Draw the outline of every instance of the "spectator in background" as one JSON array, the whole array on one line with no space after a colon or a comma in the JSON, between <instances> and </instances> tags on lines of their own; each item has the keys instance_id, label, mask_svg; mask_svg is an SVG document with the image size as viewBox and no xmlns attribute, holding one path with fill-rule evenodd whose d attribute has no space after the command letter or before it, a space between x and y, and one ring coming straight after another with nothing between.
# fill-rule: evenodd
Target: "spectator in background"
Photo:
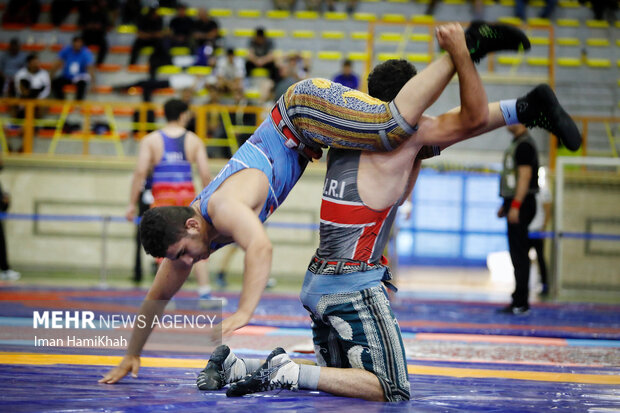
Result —
<instances>
[{"instance_id":1,"label":"spectator in background","mask_svg":"<svg viewBox=\"0 0 620 413\"><path fill-rule=\"evenodd\" d=\"M138 204L138 210L137 214L139 218L149 209L154 200L151 192L152 184L152 175L148 175L144 181L139 197ZM136 249L133 281L135 286L138 287L142 280L142 245L138 226L136 226L135 240L136 242Z\"/></svg>"},{"instance_id":2,"label":"spectator in background","mask_svg":"<svg viewBox=\"0 0 620 413\"><path fill-rule=\"evenodd\" d=\"M72 40L72 44L66 47L59 52L58 59L54 64L51 70L52 78L58 70L62 69L61 75L52 81L52 90L55 98L64 100L65 96L63 89L65 85L76 84L76 100L83 100L86 94L87 87L90 82L92 88L94 88L95 82L94 59L92 54L84 44L81 36L75 36Z\"/></svg>"},{"instance_id":3,"label":"spectator in background","mask_svg":"<svg viewBox=\"0 0 620 413\"><path fill-rule=\"evenodd\" d=\"M18 97L26 99L46 99L50 93L51 85L49 74L46 70L41 69L38 57L34 54L29 54L26 59L26 66L19 70L15 76L15 86Z\"/></svg>"},{"instance_id":4,"label":"spectator in background","mask_svg":"<svg viewBox=\"0 0 620 413\"><path fill-rule=\"evenodd\" d=\"M77 1L71 0L52 0L50 8L50 16L52 24L56 27L60 26L68 16L71 11L73 7L77 6Z\"/></svg>"},{"instance_id":5,"label":"spectator in background","mask_svg":"<svg viewBox=\"0 0 620 413\"><path fill-rule=\"evenodd\" d=\"M0 87L1 95L4 96L15 97L14 77L19 70L26 64L26 54L20 50L20 43L18 38L11 38L8 49L0 58Z\"/></svg>"},{"instance_id":6,"label":"spectator in background","mask_svg":"<svg viewBox=\"0 0 620 413\"><path fill-rule=\"evenodd\" d=\"M293 11L295 8L296 0L273 0L273 8L277 10L286 10Z\"/></svg>"},{"instance_id":7,"label":"spectator in background","mask_svg":"<svg viewBox=\"0 0 620 413\"><path fill-rule=\"evenodd\" d=\"M141 14L142 5L141 4L141 0L125 0L122 8L121 15L121 23L129 25L137 25Z\"/></svg>"},{"instance_id":8,"label":"spectator in background","mask_svg":"<svg viewBox=\"0 0 620 413\"><path fill-rule=\"evenodd\" d=\"M515 0L515 16L519 18L523 21L527 21L526 10L527 0ZM550 18L557 4L557 0L545 0L545 5L540 12L538 17L543 18Z\"/></svg>"},{"instance_id":9,"label":"spectator in background","mask_svg":"<svg viewBox=\"0 0 620 413\"><path fill-rule=\"evenodd\" d=\"M103 0L92 0L84 5L80 11L78 24L82 32L82 37L85 45L89 46L93 45L99 48L96 63L98 65L102 64L105 60L108 51L107 32L111 26L108 14L106 10L103 6L106 2Z\"/></svg>"},{"instance_id":10,"label":"spectator in background","mask_svg":"<svg viewBox=\"0 0 620 413\"><path fill-rule=\"evenodd\" d=\"M343 61L341 73L335 76L333 80L334 82L339 83L347 87L354 89L358 89L359 85L359 76L353 72L352 64L351 60L347 59Z\"/></svg>"},{"instance_id":11,"label":"spectator in background","mask_svg":"<svg viewBox=\"0 0 620 413\"><path fill-rule=\"evenodd\" d=\"M215 44L219 38L219 27L218 22L210 17L208 11L205 9L199 9L198 14L198 19L194 23L194 27L193 38L196 46L200 47L207 43Z\"/></svg>"},{"instance_id":12,"label":"spectator in background","mask_svg":"<svg viewBox=\"0 0 620 413\"><path fill-rule=\"evenodd\" d=\"M484 0L470 0L472 9L472 15L475 20L482 20L484 17ZM425 12L426 15L433 15L435 11L436 7L440 0L430 0L430 1Z\"/></svg>"},{"instance_id":13,"label":"spectator in background","mask_svg":"<svg viewBox=\"0 0 620 413\"><path fill-rule=\"evenodd\" d=\"M137 27L138 32L132 46L129 64L136 64L141 49L145 47L151 47L156 48L162 44L163 36L163 19L159 16L155 7L150 7L145 15L140 17Z\"/></svg>"},{"instance_id":14,"label":"spectator in background","mask_svg":"<svg viewBox=\"0 0 620 413\"><path fill-rule=\"evenodd\" d=\"M500 311L503 313L517 315L527 313L529 309L529 288L530 266L529 254L530 244L528 228L536 213L536 205L535 194L539 191L538 182L538 171L539 165L538 156L535 144L526 127L521 124L515 124L507 127L513 136L511 144L504 153L503 167L501 175L500 195L503 199L503 206L498 210L497 217L507 217L507 230L509 249L512 263L514 268L515 284L515 289L512 295L512 302Z\"/></svg>"},{"instance_id":15,"label":"spectator in background","mask_svg":"<svg viewBox=\"0 0 620 413\"><path fill-rule=\"evenodd\" d=\"M615 12L618 7L617 1L607 0L589 0L594 14L594 19L599 20L603 20L607 18L611 21L615 21ZM578 0L582 4L587 4L587 0Z\"/></svg>"},{"instance_id":16,"label":"spectator in background","mask_svg":"<svg viewBox=\"0 0 620 413\"><path fill-rule=\"evenodd\" d=\"M37 23L39 18L41 8L39 0L10 0L3 15L2 20L2 24L22 24L31 25Z\"/></svg>"},{"instance_id":17,"label":"spectator in background","mask_svg":"<svg viewBox=\"0 0 620 413\"><path fill-rule=\"evenodd\" d=\"M221 56L218 60L215 69L216 82L211 91L211 103L218 103L221 95L229 94L233 96L235 104L239 104L244 98L244 90L243 83L245 76L245 70L243 60L234 54L234 49L228 48L225 56Z\"/></svg>"},{"instance_id":18,"label":"spectator in background","mask_svg":"<svg viewBox=\"0 0 620 413\"><path fill-rule=\"evenodd\" d=\"M308 68L305 61L300 55L293 53L286 57L285 64L280 67L280 80L275 84L273 98L277 101L280 96L283 95L290 86L308 77Z\"/></svg>"},{"instance_id":19,"label":"spectator in background","mask_svg":"<svg viewBox=\"0 0 620 413\"><path fill-rule=\"evenodd\" d=\"M246 72L248 76L251 76L252 72L255 68L263 68L268 70L270 78L276 85L280 79L279 69L276 64L273 52L274 46L272 40L267 38L264 29L261 27L257 27L255 34L249 42L249 49L246 64Z\"/></svg>"},{"instance_id":20,"label":"spectator in background","mask_svg":"<svg viewBox=\"0 0 620 413\"><path fill-rule=\"evenodd\" d=\"M170 20L169 26L171 33L173 46L185 46L190 47L191 45L192 35L195 25L194 19L187 15L187 6L184 4L179 4L177 11L177 15Z\"/></svg>"}]
</instances>

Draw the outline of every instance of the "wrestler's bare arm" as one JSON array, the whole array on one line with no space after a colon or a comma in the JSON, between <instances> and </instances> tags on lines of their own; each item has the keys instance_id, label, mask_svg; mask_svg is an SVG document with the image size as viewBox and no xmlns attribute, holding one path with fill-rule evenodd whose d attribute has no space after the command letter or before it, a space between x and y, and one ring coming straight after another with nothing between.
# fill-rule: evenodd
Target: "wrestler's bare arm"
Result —
<instances>
[{"instance_id":1,"label":"wrestler's bare arm","mask_svg":"<svg viewBox=\"0 0 620 413\"><path fill-rule=\"evenodd\" d=\"M172 261L166 258L161 264L158 270L154 281L147 295L140 308L138 318L145 320L144 328L137 323L134 326L125 356L118 366L110 370L98 383L112 384L117 382L131 371L133 376L136 377L140 366L140 355L145 344L152 330L152 325L151 321L155 315L162 315L166 303L181 287L187 278L191 270L192 266L187 264L181 260Z\"/></svg>"},{"instance_id":2,"label":"wrestler's bare arm","mask_svg":"<svg viewBox=\"0 0 620 413\"><path fill-rule=\"evenodd\" d=\"M203 187L207 186L212 178L209 169L208 160L205 146L200 138L195 134L188 131L187 135L189 139L188 145L186 145L186 152L191 162L196 164Z\"/></svg>"},{"instance_id":3,"label":"wrestler's bare arm","mask_svg":"<svg viewBox=\"0 0 620 413\"><path fill-rule=\"evenodd\" d=\"M261 221L254 210L246 203L234 197L216 193L209 202L209 212L214 226L221 235L230 236L245 252L242 290L237 311L222 322L222 335L225 336L246 325L250 320L265 288L269 277L272 259L272 246Z\"/></svg>"},{"instance_id":4,"label":"wrestler's bare arm","mask_svg":"<svg viewBox=\"0 0 620 413\"><path fill-rule=\"evenodd\" d=\"M125 216L128 221L133 221L136 215L136 205L145 180L154 163L154 155L153 140L149 135L140 142L136 167L133 175L131 184L129 204L126 210Z\"/></svg>"}]
</instances>

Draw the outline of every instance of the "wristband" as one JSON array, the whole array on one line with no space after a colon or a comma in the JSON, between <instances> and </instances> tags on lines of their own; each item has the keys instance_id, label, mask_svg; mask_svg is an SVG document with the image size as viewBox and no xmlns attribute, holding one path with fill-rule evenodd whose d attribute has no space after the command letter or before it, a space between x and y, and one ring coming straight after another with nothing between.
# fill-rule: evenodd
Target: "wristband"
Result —
<instances>
[{"instance_id":1,"label":"wristband","mask_svg":"<svg viewBox=\"0 0 620 413\"><path fill-rule=\"evenodd\" d=\"M515 199L511 202L511 203L510 207L519 210L522 204L522 202Z\"/></svg>"}]
</instances>

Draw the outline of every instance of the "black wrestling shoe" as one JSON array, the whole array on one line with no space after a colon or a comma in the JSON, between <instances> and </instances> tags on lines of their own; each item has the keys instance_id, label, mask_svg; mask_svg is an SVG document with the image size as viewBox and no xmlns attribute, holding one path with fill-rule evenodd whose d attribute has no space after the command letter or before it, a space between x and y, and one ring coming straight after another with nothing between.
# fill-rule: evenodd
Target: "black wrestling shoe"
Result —
<instances>
[{"instance_id":1,"label":"black wrestling shoe","mask_svg":"<svg viewBox=\"0 0 620 413\"><path fill-rule=\"evenodd\" d=\"M504 24L497 23L491 24L480 21L473 21L465 32L466 43L473 61L478 63L487 53L504 50L529 50L531 45L529 40L523 31L516 27Z\"/></svg>"},{"instance_id":2,"label":"black wrestling shoe","mask_svg":"<svg viewBox=\"0 0 620 413\"><path fill-rule=\"evenodd\" d=\"M520 122L529 128L538 127L545 129L555 135L568 150L575 151L581 146L582 138L577 126L568 114L562 107L552 89L547 84L540 84L526 95L518 99L516 104L517 110L517 117Z\"/></svg>"},{"instance_id":3,"label":"black wrestling shoe","mask_svg":"<svg viewBox=\"0 0 620 413\"><path fill-rule=\"evenodd\" d=\"M197 385L200 390L218 390L222 388L227 384L230 374L232 365L236 362L236 359L230 363L225 363L230 353L230 348L226 345L219 345L213 352L205 368L200 372L196 381ZM226 369L225 364L230 364Z\"/></svg>"},{"instance_id":4,"label":"black wrestling shoe","mask_svg":"<svg viewBox=\"0 0 620 413\"><path fill-rule=\"evenodd\" d=\"M511 304L498 310L498 313L504 314L517 315L523 315L529 313L530 308L527 305L523 306L516 306Z\"/></svg>"},{"instance_id":5,"label":"black wrestling shoe","mask_svg":"<svg viewBox=\"0 0 620 413\"><path fill-rule=\"evenodd\" d=\"M229 387L226 393L227 397L239 397L247 394L278 389L298 390L299 372L299 365L293 362L288 355L282 348L279 347L273 350L261 367L253 373L234 383Z\"/></svg>"}]
</instances>

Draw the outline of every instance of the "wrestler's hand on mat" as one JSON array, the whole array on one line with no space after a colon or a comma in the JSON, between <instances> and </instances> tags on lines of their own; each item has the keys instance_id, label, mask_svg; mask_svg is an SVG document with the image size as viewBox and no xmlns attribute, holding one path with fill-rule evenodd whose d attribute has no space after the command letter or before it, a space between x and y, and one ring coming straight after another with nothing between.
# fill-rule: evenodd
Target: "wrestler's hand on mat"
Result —
<instances>
[{"instance_id":1,"label":"wrestler's hand on mat","mask_svg":"<svg viewBox=\"0 0 620 413\"><path fill-rule=\"evenodd\" d=\"M519 209L514 208L510 208L508 214L508 222L512 224L518 224L519 222Z\"/></svg>"},{"instance_id":2,"label":"wrestler's hand on mat","mask_svg":"<svg viewBox=\"0 0 620 413\"><path fill-rule=\"evenodd\" d=\"M452 54L462 49L467 50L464 31L461 25L457 23L448 23L450 24L441 25L436 28L436 36L440 47L449 53Z\"/></svg>"},{"instance_id":3,"label":"wrestler's hand on mat","mask_svg":"<svg viewBox=\"0 0 620 413\"><path fill-rule=\"evenodd\" d=\"M134 356L126 355L118 366L110 370L103 378L98 381L98 383L112 384L117 382L127 375L131 370L132 377L136 378L140 367L140 356Z\"/></svg>"},{"instance_id":4,"label":"wrestler's hand on mat","mask_svg":"<svg viewBox=\"0 0 620 413\"><path fill-rule=\"evenodd\" d=\"M243 327L248 324L251 318L251 315L247 315L244 313L236 312L224 320L221 324L221 331L222 337L226 337L232 334L236 330Z\"/></svg>"},{"instance_id":5,"label":"wrestler's hand on mat","mask_svg":"<svg viewBox=\"0 0 620 413\"><path fill-rule=\"evenodd\" d=\"M129 222L133 222L136 216L136 206L134 205L129 205L126 210L125 215L125 217Z\"/></svg>"}]
</instances>

